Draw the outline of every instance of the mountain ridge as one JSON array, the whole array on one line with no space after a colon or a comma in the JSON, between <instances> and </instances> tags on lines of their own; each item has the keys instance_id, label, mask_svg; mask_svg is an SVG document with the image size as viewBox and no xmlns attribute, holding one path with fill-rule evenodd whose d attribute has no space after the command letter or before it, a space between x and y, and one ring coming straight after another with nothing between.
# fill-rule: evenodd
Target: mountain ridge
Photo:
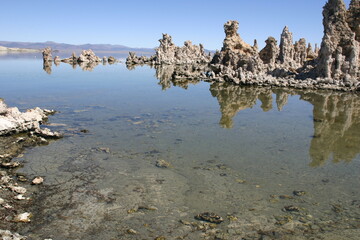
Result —
<instances>
[{"instance_id":1,"label":"mountain ridge","mask_svg":"<svg viewBox=\"0 0 360 240\"><path fill-rule=\"evenodd\" d=\"M130 51L146 53L154 53L154 48L137 48L129 47L124 45L102 44L91 44L89 43L76 45L76 44L59 43L51 41L43 42L24 42L4 41L0 41L0 45L9 48L15 48L38 49L43 49L50 46L53 50L62 51L60 52L77 51L87 49L92 49L93 51L104 52L112 52L110 51L119 52L128 52Z\"/></svg>"}]
</instances>

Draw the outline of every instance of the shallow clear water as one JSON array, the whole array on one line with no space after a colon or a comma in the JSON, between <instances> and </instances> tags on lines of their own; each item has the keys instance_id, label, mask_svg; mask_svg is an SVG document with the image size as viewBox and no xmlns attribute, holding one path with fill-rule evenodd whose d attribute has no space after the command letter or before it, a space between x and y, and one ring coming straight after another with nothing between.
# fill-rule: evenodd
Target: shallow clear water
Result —
<instances>
[{"instance_id":1,"label":"shallow clear water","mask_svg":"<svg viewBox=\"0 0 360 240\"><path fill-rule=\"evenodd\" d=\"M162 235L168 239L216 239L256 238L260 233L279 232L274 238L293 236L306 239L310 236L329 239L335 235L357 240L360 223L360 156L360 96L350 93L245 87L217 83L173 81L163 76L171 76L171 69L161 69L162 79L157 79L155 69L140 67L129 71L124 64L100 65L89 71L63 64L44 71L39 57L13 58L3 56L0 60L0 78L1 84L0 95L8 105L25 109L37 106L61 111L51 117L47 127L65 133L65 137L46 146L30 149L18 160L26 163L19 171L29 176L43 176L46 184L39 189L34 188L33 222L19 227L18 231L35 239L154 239ZM181 221L200 223L193 216L203 212L214 212L226 220L212 229L205 230L194 224L190 226ZM155 167L156 160L165 159L171 166L165 169ZM300 210L291 212L283 209L291 204ZM293 196L295 190L306 191L305 196ZM135 230L138 234L130 234L129 229ZM80 133L85 128L89 133Z\"/></svg>"}]
</instances>

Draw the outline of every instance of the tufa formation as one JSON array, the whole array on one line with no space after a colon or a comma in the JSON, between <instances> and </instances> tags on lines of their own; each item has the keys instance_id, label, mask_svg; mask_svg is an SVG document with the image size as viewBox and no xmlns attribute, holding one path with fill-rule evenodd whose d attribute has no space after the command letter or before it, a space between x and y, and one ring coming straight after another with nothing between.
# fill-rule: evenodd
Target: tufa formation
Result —
<instances>
[{"instance_id":1,"label":"tufa formation","mask_svg":"<svg viewBox=\"0 0 360 240\"><path fill-rule=\"evenodd\" d=\"M324 35L320 50L315 44L315 48L303 38L294 43L293 36L288 27L284 28L280 38L280 44L275 38L270 36L265 42L266 46L259 51L256 39L253 46L243 41L238 33L239 25L238 21L229 21L224 24L225 37L221 51L217 51L212 57L206 54L202 45L192 45L191 41L186 41L183 47L175 46L169 34L164 34L154 56L150 57L137 57L134 53L130 53L127 61L127 65L146 64L156 65L169 64L201 64L205 66L205 72L199 72L197 77L204 80L219 82L231 82L237 84L248 85L271 86L301 88L326 89L352 91L360 91L360 72L359 68L360 54L360 0L352 0L348 10L342 0L328 0L323 10ZM175 72L172 77L176 79Z\"/></svg>"}]
</instances>

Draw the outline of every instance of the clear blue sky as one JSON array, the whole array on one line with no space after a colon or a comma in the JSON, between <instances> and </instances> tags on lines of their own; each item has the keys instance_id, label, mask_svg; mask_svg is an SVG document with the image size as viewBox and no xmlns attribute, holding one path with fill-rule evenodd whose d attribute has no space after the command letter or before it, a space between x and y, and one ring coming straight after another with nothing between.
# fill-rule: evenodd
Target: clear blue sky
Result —
<instances>
[{"instance_id":1,"label":"clear blue sky","mask_svg":"<svg viewBox=\"0 0 360 240\"><path fill-rule=\"evenodd\" d=\"M49 0L3 0L0 4L1 9L0 20L0 40L7 41L20 41L39 42L52 41L75 44L94 43L102 43L119 44L134 47L158 47L158 39L165 33L171 34L176 45L182 45L185 40L191 40L196 44L203 43L206 49L220 49L224 38L223 25L227 20L238 20L240 24L239 32L243 39L251 45L256 38L262 48L267 36L274 36L278 41L283 28L286 24L294 35L294 41L304 36L308 42L320 43L323 35L322 18L322 8L327 0L224 0L220 1L210 0L133 0L129 1L113 0L86 0L61 0L57 1ZM345 0L347 6L351 0Z\"/></svg>"}]
</instances>

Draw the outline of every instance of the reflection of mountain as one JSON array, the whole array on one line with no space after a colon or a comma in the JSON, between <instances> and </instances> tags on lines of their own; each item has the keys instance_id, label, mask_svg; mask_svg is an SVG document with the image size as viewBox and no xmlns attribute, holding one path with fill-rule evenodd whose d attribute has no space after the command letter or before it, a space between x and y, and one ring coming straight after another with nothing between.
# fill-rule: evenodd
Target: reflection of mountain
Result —
<instances>
[{"instance_id":1,"label":"reflection of mountain","mask_svg":"<svg viewBox=\"0 0 360 240\"><path fill-rule=\"evenodd\" d=\"M332 157L334 162L345 161L350 161L356 157L360 152L360 95L356 94L338 92L290 90L265 88L247 87L223 83L213 83L210 88L211 94L218 99L222 116L220 123L221 127L230 128L234 125L232 120L237 113L242 110L253 107L258 99L262 102L261 108L265 111L272 109L272 95L275 94L277 107L279 111L287 104L288 95L300 95L300 98L310 103L314 106L313 114L314 118L314 134L309 151L312 161L311 166L320 166L327 160Z\"/></svg>"}]
</instances>

